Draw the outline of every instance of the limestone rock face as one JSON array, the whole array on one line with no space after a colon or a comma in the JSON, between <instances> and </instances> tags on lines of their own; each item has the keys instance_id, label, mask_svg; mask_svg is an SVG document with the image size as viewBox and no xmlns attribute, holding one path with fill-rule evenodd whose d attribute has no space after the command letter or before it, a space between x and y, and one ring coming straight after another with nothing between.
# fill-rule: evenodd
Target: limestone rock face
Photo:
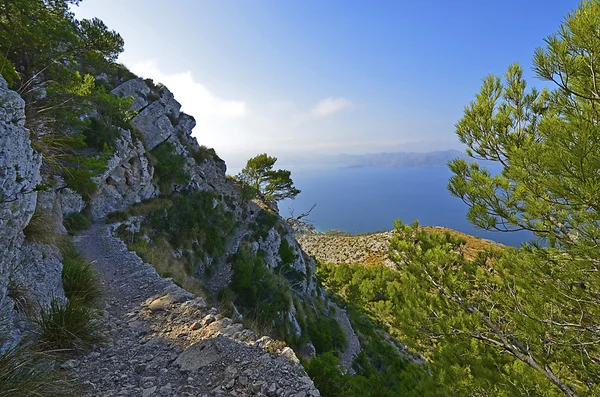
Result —
<instances>
[{"instance_id":1,"label":"limestone rock face","mask_svg":"<svg viewBox=\"0 0 600 397\"><path fill-rule=\"evenodd\" d=\"M9 336L9 342L16 342L19 338L19 331L24 319L22 308L25 301L44 306L48 304L51 297L63 297L61 278L62 265L49 247L34 243L26 242L23 231L30 221L36 208L37 196L36 187L41 181L40 173L41 157L32 149L28 131L25 127L24 101L16 92L8 90L6 82L0 77L0 323Z\"/></svg>"},{"instance_id":2,"label":"limestone rock face","mask_svg":"<svg viewBox=\"0 0 600 397\"><path fill-rule=\"evenodd\" d=\"M143 108L148 105L147 95L150 93L150 89L142 78L136 78L127 81L117 87L110 92L115 95L125 97L129 96L133 97L134 102L131 109L137 111Z\"/></svg>"},{"instance_id":3,"label":"limestone rock face","mask_svg":"<svg viewBox=\"0 0 600 397\"><path fill-rule=\"evenodd\" d=\"M153 169L145 155L145 149L142 142L135 140L129 131L121 130L121 137L117 142L114 154L109 160L106 171L101 175L92 179L98 186L98 191L90 201L92 219L99 219L114 211L123 210L132 204L153 197L157 192L152 183Z\"/></svg>"},{"instance_id":4,"label":"limestone rock face","mask_svg":"<svg viewBox=\"0 0 600 397\"><path fill-rule=\"evenodd\" d=\"M175 129L168 116L167 110L162 102L156 101L146 107L136 116L131 120L134 127L142 133L144 137L146 145L149 151L153 149L165 141L175 133Z\"/></svg>"}]
</instances>

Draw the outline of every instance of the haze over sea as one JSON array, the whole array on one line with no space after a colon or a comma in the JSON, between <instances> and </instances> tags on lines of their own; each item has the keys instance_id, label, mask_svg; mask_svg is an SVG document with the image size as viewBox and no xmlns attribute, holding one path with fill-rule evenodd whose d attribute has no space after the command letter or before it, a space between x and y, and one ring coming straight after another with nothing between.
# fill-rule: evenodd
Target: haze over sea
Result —
<instances>
[{"instance_id":1,"label":"haze over sea","mask_svg":"<svg viewBox=\"0 0 600 397\"><path fill-rule=\"evenodd\" d=\"M318 231L324 232L330 229L339 229L353 234L380 231L393 229L393 221L399 218L406 223L410 223L416 219L423 225L448 227L468 234L496 241L508 245L517 246L530 239L532 235L527 232L506 233L485 231L470 224L466 218L467 206L460 199L453 196L447 191L447 184L452 172L446 167L417 167L403 168L381 167L348 167L315 171L294 171L292 175L296 186L303 191L295 200L285 200L279 204L280 213L285 217L292 209L296 215L309 209L314 203L318 204L309 217Z\"/></svg>"}]
</instances>

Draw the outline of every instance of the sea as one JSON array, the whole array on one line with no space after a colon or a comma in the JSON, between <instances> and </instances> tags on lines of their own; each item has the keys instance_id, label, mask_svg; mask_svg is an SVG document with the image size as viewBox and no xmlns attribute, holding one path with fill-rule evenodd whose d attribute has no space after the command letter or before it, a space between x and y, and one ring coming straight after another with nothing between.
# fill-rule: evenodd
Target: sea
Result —
<instances>
[{"instance_id":1,"label":"sea","mask_svg":"<svg viewBox=\"0 0 600 397\"><path fill-rule=\"evenodd\" d=\"M350 167L320 170L292 171L292 177L296 187L302 191L294 200L287 199L279 203L280 214L285 217L292 213L298 215L316 205L308 218L319 232L335 229L355 234L390 230L394 228L394 220L400 219L405 223L411 223L417 219L421 225L434 226L442 226L507 245L518 246L532 239L533 235L528 232L495 232L483 230L472 225L466 218L468 207L462 200L451 195L447 189L447 185L452 172L446 167L408 168L374 167Z\"/></svg>"}]
</instances>

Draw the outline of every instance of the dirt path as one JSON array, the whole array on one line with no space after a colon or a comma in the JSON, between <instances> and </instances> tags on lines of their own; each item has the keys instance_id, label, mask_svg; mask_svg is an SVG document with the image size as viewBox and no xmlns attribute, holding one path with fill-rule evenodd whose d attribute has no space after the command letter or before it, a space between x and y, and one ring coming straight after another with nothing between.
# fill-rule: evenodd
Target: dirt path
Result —
<instances>
[{"instance_id":1,"label":"dirt path","mask_svg":"<svg viewBox=\"0 0 600 397\"><path fill-rule=\"evenodd\" d=\"M110 342L81 358L70 362L73 376L83 387L82 396L140 396L144 397L165 396L199 397L210 396L290 396L299 397L320 395L289 348L280 348L269 338L262 338L217 313L216 309L207 307L202 298L195 298L168 280L161 278L152 266L144 263L119 240L111 236L106 226L97 224L74 239L76 246L91 261L98 272L104 293L103 306L103 320L109 326Z\"/></svg>"}]
</instances>

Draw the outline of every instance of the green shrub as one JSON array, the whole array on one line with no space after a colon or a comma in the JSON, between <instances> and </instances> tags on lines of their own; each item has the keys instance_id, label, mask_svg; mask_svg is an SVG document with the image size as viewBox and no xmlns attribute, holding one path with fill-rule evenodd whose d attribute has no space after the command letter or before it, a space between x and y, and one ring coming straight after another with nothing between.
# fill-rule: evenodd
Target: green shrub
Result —
<instances>
[{"instance_id":1,"label":"green shrub","mask_svg":"<svg viewBox=\"0 0 600 397\"><path fill-rule=\"evenodd\" d=\"M100 288L96 273L91 265L75 248L72 244L66 244L61 250L63 257L62 279L65 296L74 303L90 305L94 303L100 295Z\"/></svg>"},{"instance_id":2,"label":"green shrub","mask_svg":"<svg viewBox=\"0 0 600 397\"><path fill-rule=\"evenodd\" d=\"M99 151L103 151L105 147L114 148L116 140L121 136L119 130L107 124L100 118L92 118L87 121L87 125L83 132L85 138L86 146L93 148Z\"/></svg>"},{"instance_id":3,"label":"green shrub","mask_svg":"<svg viewBox=\"0 0 600 397\"><path fill-rule=\"evenodd\" d=\"M93 311L86 307L79 305L75 301L70 301L63 303L57 300L53 300L49 308L42 308L37 323L40 334L37 342L43 350L66 350L83 351L104 340L104 336L102 333L101 326L97 320Z\"/></svg>"},{"instance_id":4,"label":"green shrub","mask_svg":"<svg viewBox=\"0 0 600 397\"><path fill-rule=\"evenodd\" d=\"M291 291L288 283L284 278L273 273L266 267L262 255L253 255L247 247L243 247L232 257L233 276L231 287L236 295L236 304L241 310L243 314L252 318L260 329L274 329L276 336L284 338L287 334L286 319L291 300Z\"/></svg>"},{"instance_id":5,"label":"green shrub","mask_svg":"<svg viewBox=\"0 0 600 397\"><path fill-rule=\"evenodd\" d=\"M218 156L213 148L208 148L207 146L201 145L198 150L190 150L190 153L192 157L196 162L197 164L201 164L205 161L214 159Z\"/></svg>"},{"instance_id":6,"label":"green shrub","mask_svg":"<svg viewBox=\"0 0 600 397\"><path fill-rule=\"evenodd\" d=\"M152 212L161 210L165 210L172 205L172 201L168 199L164 198L155 198L136 203L130 206L127 211L131 216L145 216Z\"/></svg>"},{"instance_id":7,"label":"green shrub","mask_svg":"<svg viewBox=\"0 0 600 397\"><path fill-rule=\"evenodd\" d=\"M296 259L296 255L295 255L293 250L289 244L288 240L286 238L282 238L278 252L282 262L282 264L287 265L293 264Z\"/></svg>"},{"instance_id":8,"label":"green shrub","mask_svg":"<svg viewBox=\"0 0 600 397\"><path fill-rule=\"evenodd\" d=\"M89 201L93 195L98 191L98 187L90 178L96 175L96 172L86 169L71 168L67 168L65 174L65 182L68 187L80 194L85 201Z\"/></svg>"},{"instance_id":9,"label":"green shrub","mask_svg":"<svg viewBox=\"0 0 600 397\"><path fill-rule=\"evenodd\" d=\"M16 346L0 352L0 397L18 397L33 396L37 397L76 396L74 385L73 381L66 380L57 371L53 370L53 363L48 356L43 354L34 352L27 346Z\"/></svg>"},{"instance_id":10,"label":"green shrub","mask_svg":"<svg viewBox=\"0 0 600 397\"><path fill-rule=\"evenodd\" d=\"M106 221L108 223L124 222L128 220L128 216L127 212L123 211L114 211L107 214Z\"/></svg>"},{"instance_id":11,"label":"green shrub","mask_svg":"<svg viewBox=\"0 0 600 397\"><path fill-rule=\"evenodd\" d=\"M162 193L169 193L174 184L183 184L189 181L190 176L183 168L186 162L185 158L179 155L175 154L173 146L166 142L156 147L149 152L154 159L154 175Z\"/></svg>"},{"instance_id":12,"label":"green shrub","mask_svg":"<svg viewBox=\"0 0 600 397\"><path fill-rule=\"evenodd\" d=\"M262 209L260 209L254 220L254 221L251 225L251 227L254 232L254 237L257 239L261 238L266 239L268 235L269 230L273 228L277 224L278 216L272 212Z\"/></svg>"},{"instance_id":13,"label":"green shrub","mask_svg":"<svg viewBox=\"0 0 600 397\"><path fill-rule=\"evenodd\" d=\"M163 234L174 248L184 248L193 249L203 256L204 252L213 257L219 256L225 253L227 238L234 229L235 223L234 214L226 210L223 204L218 202L218 197L214 192L201 191L179 196L172 198L172 206L166 209L159 209L150 213L147 218L147 223L156 234Z\"/></svg>"},{"instance_id":14,"label":"green shrub","mask_svg":"<svg viewBox=\"0 0 600 397\"><path fill-rule=\"evenodd\" d=\"M92 220L88 216L81 212L76 212L78 213L73 213L65 217L63 221L63 224L69 233L73 235L80 231L89 229L92 225Z\"/></svg>"},{"instance_id":15,"label":"green shrub","mask_svg":"<svg viewBox=\"0 0 600 397\"><path fill-rule=\"evenodd\" d=\"M308 325L308 333L313 344L318 354L334 351L341 351L346 347L347 343L345 334L335 319L330 318L323 316L319 316L316 320Z\"/></svg>"}]
</instances>

